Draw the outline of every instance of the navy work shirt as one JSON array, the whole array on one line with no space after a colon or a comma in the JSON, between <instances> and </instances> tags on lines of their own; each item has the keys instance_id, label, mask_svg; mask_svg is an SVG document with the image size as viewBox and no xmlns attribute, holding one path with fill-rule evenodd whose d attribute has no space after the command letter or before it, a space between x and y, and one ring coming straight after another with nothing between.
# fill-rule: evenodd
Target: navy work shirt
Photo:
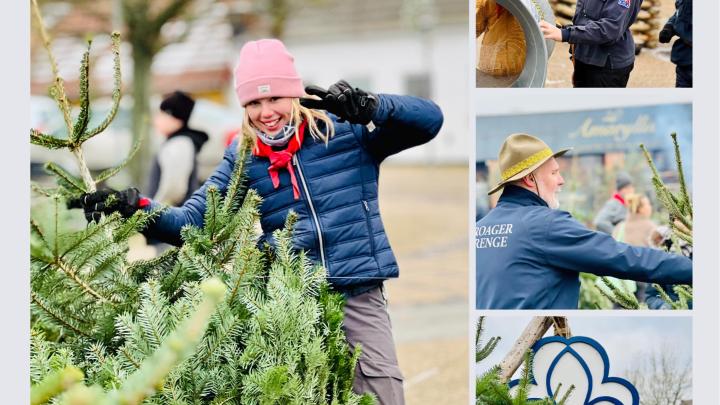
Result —
<instances>
[{"instance_id":1,"label":"navy work shirt","mask_svg":"<svg viewBox=\"0 0 720 405\"><path fill-rule=\"evenodd\" d=\"M572 25L561 29L562 41L575 45L575 59L586 64L615 69L627 67L634 63L635 55L635 45L629 28L635 21L640 10L642 0L578 0Z\"/></svg>"},{"instance_id":2,"label":"navy work shirt","mask_svg":"<svg viewBox=\"0 0 720 405\"><path fill-rule=\"evenodd\" d=\"M692 261L686 257L648 248L635 247L616 241L609 235L591 230L572 218L568 212L549 208L545 201L532 192L509 184L504 190L497 206L476 224L476 305L478 309L577 309L580 288L579 273L583 272L632 280L670 284L688 284L692 282Z\"/></svg>"}]
</instances>

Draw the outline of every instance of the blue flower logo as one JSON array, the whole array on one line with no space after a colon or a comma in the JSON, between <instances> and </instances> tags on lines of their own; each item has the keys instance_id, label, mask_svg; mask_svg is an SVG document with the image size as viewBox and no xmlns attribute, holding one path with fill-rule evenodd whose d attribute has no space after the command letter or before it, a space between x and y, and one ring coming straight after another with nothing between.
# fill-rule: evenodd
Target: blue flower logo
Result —
<instances>
[{"instance_id":1,"label":"blue flower logo","mask_svg":"<svg viewBox=\"0 0 720 405\"><path fill-rule=\"evenodd\" d=\"M558 336L542 338L533 347L534 358L532 370L531 384L529 388L529 399L538 399L554 396L554 391L561 382L562 386L559 398L563 395L570 386L574 385L575 389L567 403L571 405L639 405L639 395L635 387L628 381L622 378L609 376L609 359L605 350L597 341L587 337L575 337L568 339ZM518 384L520 380L513 380L508 385L512 388Z\"/></svg>"}]
</instances>

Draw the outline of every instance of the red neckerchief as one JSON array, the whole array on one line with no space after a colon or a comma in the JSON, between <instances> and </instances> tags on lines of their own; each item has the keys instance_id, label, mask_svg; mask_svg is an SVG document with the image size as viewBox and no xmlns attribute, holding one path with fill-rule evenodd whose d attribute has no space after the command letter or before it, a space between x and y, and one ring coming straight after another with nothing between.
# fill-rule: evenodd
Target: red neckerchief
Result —
<instances>
[{"instance_id":1,"label":"red neckerchief","mask_svg":"<svg viewBox=\"0 0 720 405\"><path fill-rule=\"evenodd\" d=\"M297 134L292 136L287 145L286 149L278 151L274 151L271 146L264 144L259 138L253 151L254 155L260 157L267 157L270 161L270 165L268 169L269 174L275 189L279 188L279 171L284 168L288 170L290 176L293 189L294 198L299 199L300 194L299 189L291 161L293 156L300 148L302 144L306 123L304 120L299 126Z\"/></svg>"},{"instance_id":2,"label":"red neckerchief","mask_svg":"<svg viewBox=\"0 0 720 405\"><path fill-rule=\"evenodd\" d=\"M619 193L615 193L613 196L613 199L618 200L624 207L626 204L626 202L625 201Z\"/></svg>"}]
</instances>

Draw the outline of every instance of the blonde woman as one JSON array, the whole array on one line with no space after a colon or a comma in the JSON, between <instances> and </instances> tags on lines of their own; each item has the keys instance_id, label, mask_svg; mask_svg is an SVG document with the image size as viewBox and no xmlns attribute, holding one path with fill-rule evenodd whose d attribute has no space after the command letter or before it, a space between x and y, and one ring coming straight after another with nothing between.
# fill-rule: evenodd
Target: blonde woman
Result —
<instances>
[{"instance_id":1,"label":"blonde woman","mask_svg":"<svg viewBox=\"0 0 720 405\"><path fill-rule=\"evenodd\" d=\"M429 141L438 133L444 119L440 110L433 102L408 96L377 95L352 87L345 81L336 82L327 90L313 86L303 89L302 82L295 69L294 60L281 41L271 39L247 42L241 50L235 73L235 88L238 99L245 109L241 138L252 139L254 147L247 159L247 186L257 191L263 199L260 209L263 241L273 244L272 232L282 227L290 209L299 215L292 237L294 246L305 251L310 259L327 268L330 285L346 296L344 327L348 343L363 346L354 384L356 392L373 392L381 404L404 404L402 377L399 369L383 292L383 281L398 276L398 267L382 223L378 203L378 179L380 162L392 154ZM169 243L180 244L180 229L185 225L203 226L207 187L214 186L224 194L239 155L237 139L228 148L220 165L200 189L195 192L183 206L166 210L146 231L147 235ZM135 188L122 191L100 191L86 196L83 201L86 217L92 221L108 210L102 203L112 193L119 202L113 209L127 216L139 209L152 209L157 203L142 197ZM303 98L307 92L315 98Z\"/></svg>"}]
</instances>

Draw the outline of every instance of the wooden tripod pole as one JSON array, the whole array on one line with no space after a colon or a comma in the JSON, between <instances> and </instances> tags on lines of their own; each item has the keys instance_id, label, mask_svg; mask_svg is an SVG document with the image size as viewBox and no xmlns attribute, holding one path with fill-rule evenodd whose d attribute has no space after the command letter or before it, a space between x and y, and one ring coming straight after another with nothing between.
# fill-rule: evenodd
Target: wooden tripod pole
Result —
<instances>
[{"instance_id":1,"label":"wooden tripod pole","mask_svg":"<svg viewBox=\"0 0 720 405\"><path fill-rule=\"evenodd\" d=\"M566 317L545 317L539 316L533 318L515 342L512 348L500 364L500 379L503 383L509 381L512 376L522 363L526 352L544 335L551 326L554 326L555 334L567 338L571 337L568 321Z\"/></svg>"}]
</instances>

